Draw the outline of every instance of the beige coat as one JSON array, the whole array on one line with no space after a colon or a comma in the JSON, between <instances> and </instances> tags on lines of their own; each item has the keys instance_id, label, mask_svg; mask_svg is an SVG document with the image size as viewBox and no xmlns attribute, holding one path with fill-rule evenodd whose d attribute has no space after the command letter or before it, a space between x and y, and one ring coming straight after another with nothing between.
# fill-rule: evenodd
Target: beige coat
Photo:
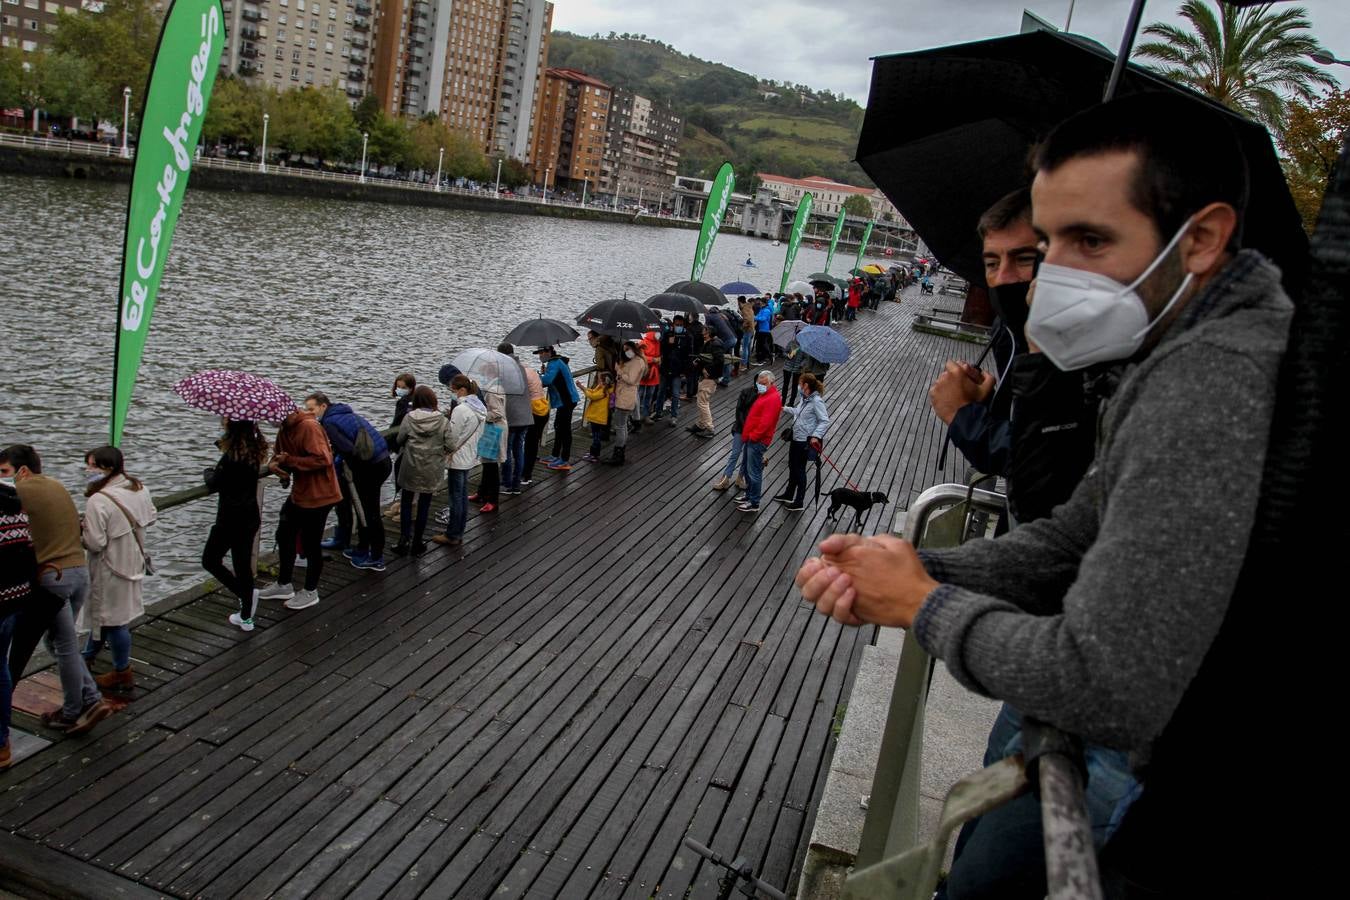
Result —
<instances>
[{"instance_id":1,"label":"beige coat","mask_svg":"<svg viewBox=\"0 0 1350 900\"><path fill-rule=\"evenodd\" d=\"M637 406L638 400L638 388L647 371L647 362L640 353L634 359L626 360L618 368L615 396L615 408L630 411L634 410Z\"/></svg>"},{"instance_id":2,"label":"beige coat","mask_svg":"<svg viewBox=\"0 0 1350 900\"><path fill-rule=\"evenodd\" d=\"M82 540L87 551L91 588L88 600L81 613L82 627L95 628L124 626L143 614L142 585L144 561L128 518L109 498L114 496L134 520L144 543L146 527L156 520L156 512L148 489L133 491L125 478L119 475L113 478L103 490L87 499Z\"/></svg>"}]
</instances>

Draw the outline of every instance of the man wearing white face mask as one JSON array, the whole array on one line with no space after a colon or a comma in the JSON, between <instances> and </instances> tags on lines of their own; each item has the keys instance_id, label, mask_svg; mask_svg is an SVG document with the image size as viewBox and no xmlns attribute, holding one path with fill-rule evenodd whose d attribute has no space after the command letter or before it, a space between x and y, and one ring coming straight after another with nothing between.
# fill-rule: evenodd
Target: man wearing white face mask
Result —
<instances>
[{"instance_id":1,"label":"man wearing white face mask","mask_svg":"<svg viewBox=\"0 0 1350 900\"><path fill-rule=\"evenodd\" d=\"M894 537L834 536L796 577L806 599L841 622L914 626L919 641L969 687L1087 740L1130 751L1144 788L1103 852L1108 884L1121 877L1167 896L1228 896L1213 879L1238 871L1230 852L1248 838L1251 817L1234 813L1254 801L1232 776L1243 700L1226 692L1265 636L1231 630L1226 622L1255 515L1275 401L1275 384L1293 310L1276 269L1259 252L1239 247L1248 173L1239 147L1223 118L1186 99L1142 94L1089 110L1060 125L1037 152L1032 208L1044 250L1027 335L1057 365L1070 370L1109 360L1126 362L1119 386L1101 413L1094 464L1067 504L997 540L971 542L955 550L918 553ZM1192 892L1191 879L1209 879L1209 890Z\"/></svg>"}]
</instances>

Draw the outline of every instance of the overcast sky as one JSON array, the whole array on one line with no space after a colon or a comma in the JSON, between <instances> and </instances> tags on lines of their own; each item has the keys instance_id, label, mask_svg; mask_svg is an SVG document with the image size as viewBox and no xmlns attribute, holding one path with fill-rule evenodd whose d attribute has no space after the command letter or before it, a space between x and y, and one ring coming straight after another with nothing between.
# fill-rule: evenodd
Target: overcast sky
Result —
<instances>
[{"instance_id":1,"label":"overcast sky","mask_svg":"<svg viewBox=\"0 0 1350 900\"><path fill-rule=\"evenodd\" d=\"M586 35L614 31L646 34L701 58L723 63L757 76L840 92L865 105L870 77L869 57L1017 33L1024 7L1062 27L1071 0L771 0L679 0L555 0L553 28ZM1119 45L1130 0L1075 0L1072 29L1114 48ZM1304 0L1316 36L1336 57L1350 59L1350 0ZM1144 24L1161 19L1173 20L1180 0L1151 0L1145 8ZM1343 85L1350 85L1350 67L1332 66Z\"/></svg>"}]
</instances>

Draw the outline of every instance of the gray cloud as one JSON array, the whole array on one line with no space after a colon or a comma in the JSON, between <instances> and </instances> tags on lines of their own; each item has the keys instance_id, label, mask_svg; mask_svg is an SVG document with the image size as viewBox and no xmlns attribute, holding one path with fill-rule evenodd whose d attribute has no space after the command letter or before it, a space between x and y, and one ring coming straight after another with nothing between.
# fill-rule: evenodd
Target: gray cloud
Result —
<instances>
[{"instance_id":1,"label":"gray cloud","mask_svg":"<svg viewBox=\"0 0 1350 900\"><path fill-rule=\"evenodd\" d=\"M1000 36L1018 31L1024 5L1016 0L902 0L882 4L871 0L754 0L738 3L727 0L682 0L678 3L649 0L556 0L553 28L584 34L616 32L643 33L701 58L724 63L757 76L836 91L865 104L873 56ZM1125 0L1076 0L1071 29L1113 48L1119 45L1130 3ZM1325 46L1340 58L1350 58L1350 4L1343 0L1303 0L1317 35ZM1070 0L1026 0L1031 11L1062 27ZM1176 0L1155 0L1145 9L1145 24L1159 19L1175 21ZM1350 82L1350 67L1332 67L1344 86Z\"/></svg>"}]
</instances>

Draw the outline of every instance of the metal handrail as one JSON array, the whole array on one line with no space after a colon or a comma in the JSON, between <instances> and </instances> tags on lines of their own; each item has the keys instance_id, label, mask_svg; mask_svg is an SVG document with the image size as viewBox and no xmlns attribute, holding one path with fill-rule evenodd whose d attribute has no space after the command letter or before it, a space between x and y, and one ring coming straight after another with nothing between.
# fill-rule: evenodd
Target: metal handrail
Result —
<instances>
[{"instance_id":1,"label":"metal handrail","mask_svg":"<svg viewBox=\"0 0 1350 900\"><path fill-rule=\"evenodd\" d=\"M887 764L877 766L854 871L846 880L845 898L895 897L904 900L927 900L936 884L948 840L964 822L1006 802L1031 788L1023 757L1012 757L958 781L948 794L933 840L921 846L918 840L918 810L925 706L933 662L910 630L906 632L879 755ZM1026 755L1035 761L1034 778L1039 779L1048 880L1052 900L1095 900L1101 896L1081 777L1064 734L1033 721L1028 731L1038 733ZM929 529L939 510L967 503L957 542L964 539L970 509L1003 514L1007 497L997 492L951 483L925 489L905 513L900 531L917 546L933 547Z\"/></svg>"},{"instance_id":2,"label":"metal handrail","mask_svg":"<svg viewBox=\"0 0 1350 900\"><path fill-rule=\"evenodd\" d=\"M156 497L154 503L156 510L160 512L210 497L214 492L204 484ZM573 372L574 378L592 374L598 369L592 365L578 369ZM388 441L397 435L397 429L386 429L380 433ZM258 477L261 480L273 475L268 468L261 466ZM580 412L580 404L578 404L578 411L574 412L574 425L576 417Z\"/></svg>"}]
</instances>

